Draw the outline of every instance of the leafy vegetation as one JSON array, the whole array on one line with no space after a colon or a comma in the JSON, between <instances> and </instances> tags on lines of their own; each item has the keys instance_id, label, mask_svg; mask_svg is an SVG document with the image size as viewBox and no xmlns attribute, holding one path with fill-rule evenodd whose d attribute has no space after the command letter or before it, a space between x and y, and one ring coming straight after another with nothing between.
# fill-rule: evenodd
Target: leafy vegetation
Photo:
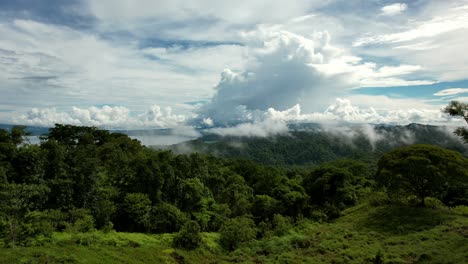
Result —
<instances>
[{"instance_id":1,"label":"leafy vegetation","mask_svg":"<svg viewBox=\"0 0 468 264\"><path fill-rule=\"evenodd\" d=\"M461 154L435 146L423 145L415 145L397 149L386 154L379 160L376 178L379 183L384 186L393 194L416 195L423 206L426 197L435 197L449 204L466 203L468 197L467 186L468 172L467 168L468 164L468 159L464 158Z\"/></svg>"},{"instance_id":2,"label":"leafy vegetation","mask_svg":"<svg viewBox=\"0 0 468 264\"><path fill-rule=\"evenodd\" d=\"M89 127L57 125L42 140L40 145L23 144L23 128L0 130L0 245L6 249L0 251L0 263L216 263L220 262L289 263L301 262L318 263L369 263L463 262L468 256L463 247L467 243L468 160L459 153L435 146L418 145L396 149L384 155L376 164L372 160L336 159L313 166L291 167L263 165L244 159L227 159L201 154L177 155L169 151L152 150L122 134ZM420 247L413 246L414 241L419 241Z\"/></svg>"}]
</instances>

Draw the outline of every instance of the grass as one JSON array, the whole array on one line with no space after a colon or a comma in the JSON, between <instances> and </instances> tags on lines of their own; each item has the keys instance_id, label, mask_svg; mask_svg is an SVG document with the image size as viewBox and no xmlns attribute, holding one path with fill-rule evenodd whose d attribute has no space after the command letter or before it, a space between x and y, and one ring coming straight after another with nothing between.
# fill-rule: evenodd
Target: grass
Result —
<instances>
[{"instance_id":1,"label":"grass","mask_svg":"<svg viewBox=\"0 0 468 264\"><path fill-rule=\"evenodd\" d=\"M230 253L223 250L218 244L219 235L215 233L203 233L204 246L192 252L171 248L172 234L154 235L110 232L106 233L97 232L85 234L55 233L51 242L39 247L17 248L5 248L0 250L0 263L230 263L234 262L243 263L378 263L379 259L386 263L468 263L468 214L456 210L416 208L393 205L371 206L367 204L362 204L344 211L343 216L331 223L320 224L305 220L280 237L274 236L251 242Z\"/></svg>"}]
</instances>

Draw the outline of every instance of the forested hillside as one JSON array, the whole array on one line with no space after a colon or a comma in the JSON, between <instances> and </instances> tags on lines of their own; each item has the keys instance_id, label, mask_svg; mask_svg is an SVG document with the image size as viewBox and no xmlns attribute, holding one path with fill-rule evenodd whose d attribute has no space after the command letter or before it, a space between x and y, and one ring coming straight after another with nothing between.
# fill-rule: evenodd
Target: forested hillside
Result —
<instances>
[{"instance_id":1,"label":"forested hillside","mask_svg":"<svg viewBox=\"0 0 468 264\"><path fill-rule=\"evenodd\" d=\"M245 137L221 136L207 133L199 139L182 143L168 147L158 147L165 149L170 149L178 153L187 153L196 152L210 154L227 158L245 158L265 164L298 165L316 164L341 158L350 158L365 161L375 161L385 153L395 148L415 144L431 144L457 151L468 157L468 144L463 144L461 140L452 134L453 128L414 124L404 126L370 125L365 126L348 124L340 126L323 127L317 124L291 124L289 134L266 137Z\"/></svg>"},{"instance_id":2,"label":"forested hillside","mask_svg":"<svg viewBox=\"0 0 468 264\"><path fill-rule=\"evenodd\" d=\"M202 262L272 262L293 263L302 261L355 263L393 261L409 258L416 260L442 257L434 251L444 243L445 251L453 252L453 264L468 258L468 254L458 246L467 243L468 159L458 152L430 145L416 145L396 149L383 155L379 162L336 158L332 155L320 160L333 160L315 166L293 167L262 165L247 159L228 159L201 154L177 155L169 151L152 150L123 134L87 127L56 125L42 140L40 145L23 144L24 130L19 127L0 131L0 246L8 248L0 254L0 262L22 259L28 263L81 263L85 258L90 263L102 263L103 259L96 252L102 250L108 254L107 263ZM282 156L295 138L300 141L287 158L293 161L298 150L320 149L333 141L313 141L307 136L301 141L302 131L293 136L275 139L280 146L286 140L285 147L277 149ZM424 242L423 248L402 250L381 243L410 243L415 235ZM58 250L63 246L76 255L66 256ZM393 234L381 241L375 238ZM432 241L436 237L447 243ZM119 252L127 252L124 258Z\"/></svg>"}]
</instances>

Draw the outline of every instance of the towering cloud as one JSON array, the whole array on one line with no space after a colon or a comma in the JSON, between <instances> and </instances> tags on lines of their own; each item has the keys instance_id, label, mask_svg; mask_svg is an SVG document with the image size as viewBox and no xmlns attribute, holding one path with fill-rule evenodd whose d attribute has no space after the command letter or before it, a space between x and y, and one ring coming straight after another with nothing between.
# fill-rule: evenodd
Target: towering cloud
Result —
<instances>
[{"instance_id":1,"label":"towering cloud","mask_svg":"<svg viewBox=\"0 0 468 264\"><path fill-rule=\"evenodd\" d=\"M348 88L368 86L376 86L422 84L431 82L417 80L407 81L401 77L421 70L421 66L409 65L378 67L376 63L363 62L361 58L350 55L347 51L333 46L330 42L330 35L326 32L316 32L309 38L271 27L263 26L254 31L244 33L243 37L248 49L248 58L245 68L240 71L227 69L221 74L221 78L216 88L216 93L210 102L199 111L201 118L210 118L215 124L222 125L255 119L253 115L258 111L262 112L270 108L281 111L285 110L297 104L306 112L323 110Z\"/></svg>"}]
</instances>

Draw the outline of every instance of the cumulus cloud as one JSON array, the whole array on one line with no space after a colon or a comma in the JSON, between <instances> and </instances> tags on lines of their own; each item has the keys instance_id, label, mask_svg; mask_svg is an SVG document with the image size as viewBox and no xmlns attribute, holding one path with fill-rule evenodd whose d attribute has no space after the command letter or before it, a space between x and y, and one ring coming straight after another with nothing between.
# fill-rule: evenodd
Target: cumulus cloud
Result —
<instances>
[{"instance_id":1,"label":"cumulus cloud","mask_svg":"<svg viewBox=\"0 0 468 264\"><path fill-rule=\"evenodd\" d=\"M288 133L288 124L297 123L317 123L322 124L323 128L330 132L347 134L353 138L361 134L365 134L373 144L386 136L381 133L373 132L373 127L367 124L385 124L406 125L411 123L432 124L436 124L443 125L456 123L460 119L453 118L442 113L439 108L423 108L419 109L413 108L377 110L372 107L361 108L353 105L349 99L343 99L337 98L335 102L328 107L322 112L301 113L301 105L298 104L288 109L281 111L270 108L265 111L243 109L244 115L251 118L242 123L225 127L219 127L207 129L208 132L225 136L236 136L265 137L273 135ZM399 142L409 143L413 137L408 134L402 133L403 137L398 139ZM342 126L338 125L339 123L352 124L357 124L359 129L354 129L357 127ZM398 107L399 104L398 99L393 107Z\"/></svg>"},{"instance_id":2,"label":"cumulus cloud","mask_svg":"<svg viewBox=\"0 0 468 264\"><path fill-rule=\"evenodd\" d=\"M407 4L403 3L393 3L395 4L387 5L381 8L381 14L387 16L392 16L401 14L406 11L408 7Z\"/></svg>"},{"instance_id":3,"label":"cumulus cloud","mask_svg":"<svg viewBox=\"0 0 468 264\"><path fill-rule=\"evenodd\" d=\"M461 94L468 93L468 88L449 88L451 89L446 89L439 91L433 94L436 96L451 96Z\"/></svg>"},{"instance_id":4,"label":"cumulus cloud","mask_svg":"<svg viewBox=\"0 0 468 264\"><path fill-rule=\"evenodd\" d=\"M40 126L50 127L57 123L88 126L94 126L112 128L178 128L185 126L186 116L173 114L170 106L163 109L158 106L154 106L149 109L143 114L133 114L128 108L120 106L107 106L83 108L74 107L69 111L60 111L55 108L34 108L24 113L17 114L12 118L12 122L18 124Z\"/></svg>"},{"instance_id":5,"label":"cumulus cloud","mask_svg":"<svg viewBox=\"0 0 468 264\"><path fill-rule=\"evenodd\" d=\"M211 118L215 124L225 124L251 120L257 111L263 112L270 108L281 111L288 109L292 106L299 104L308 112L323 109L338 95L342 94L346 88L354 87L421 84L427 84L433 82L422 80L406 80L401 77L421 70L421 66L413 65L387 66L379 67L376 63L364 62L361 58L350 55L344 50L333 46L330 41L331 37L327 32L316 32L309 38L267 26L263 26L254 31L244 33L243 37L247 45L247 61L244 68L239 71L227 69L221 74L221 78L216 88L216 93L210 102L201 108L199 112L202 118Z\"/></svg>"},{"instance_id":6,"label":"cumulus cloud","mask_svg":"<svg viewBox=\"0 0 468 264\"><path fill-rule=\"evenodd\" d=\"M327 118L333 120L343 121L355 123L368 123L381 124L379 123L394 124L423 123L428 124L445 123L449 122L450 118L442 113L439 109L418 109L414 108L402 109L394 109L380 110L378 111L372 107L364 108L353 106L350 100L346 99L337 99L335 103L328 107L324 114L324 119Z\"/></svg>"}]
</instances>

